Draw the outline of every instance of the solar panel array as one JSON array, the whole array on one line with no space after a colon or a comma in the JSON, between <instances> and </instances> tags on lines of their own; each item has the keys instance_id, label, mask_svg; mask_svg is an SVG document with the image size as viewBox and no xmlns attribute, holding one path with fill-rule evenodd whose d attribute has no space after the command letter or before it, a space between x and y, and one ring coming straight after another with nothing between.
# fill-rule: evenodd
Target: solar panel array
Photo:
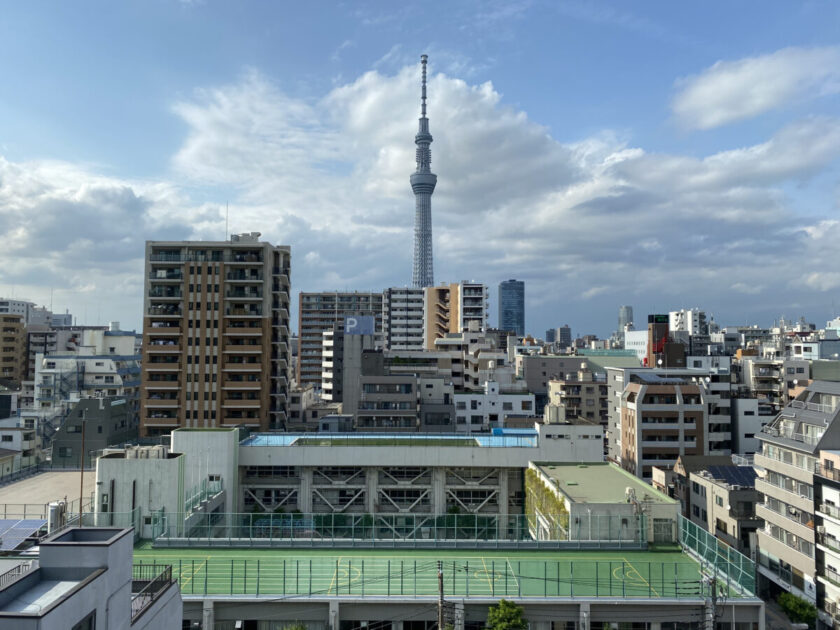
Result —
<instances>
[{"instance_id":1,"label":"solar panel array","mask_svg":"<svg viewBox=\"0 0 840 630\"><path fill-rule=\"evenodd\" d=\"M750 466L710 466L706 469L714 478L723 480L730 485L735 486L754 487L757 475L755 469Z\"/></svg>"},{"instance_id":2,"label":"solar panel array","mask_svg":"<svg viewBox=\"0 0 840 630\"><path fill-rule=\"evenodd\" d=\"M47 521L42 519L0 519L0 551L11 551L16 549L28 538L32 536L42 528L47 525Z\"/></svg>"}]
</instances>

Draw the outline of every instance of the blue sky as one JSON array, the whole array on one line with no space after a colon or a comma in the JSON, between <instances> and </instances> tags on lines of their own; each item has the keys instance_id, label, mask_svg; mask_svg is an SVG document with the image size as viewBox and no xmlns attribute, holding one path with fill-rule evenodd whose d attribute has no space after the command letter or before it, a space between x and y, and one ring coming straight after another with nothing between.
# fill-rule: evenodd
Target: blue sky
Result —
<instances>
[{"instance_id":1,"label":"blue sky","mask_svg":"<svg viewBox=\"0 0 840 630\"><path fill-rule=\"evenodd\" d=\"M840 5L835 2L644 3L568 2L291 3L152 0L143 2L4 3L0 32L0 52L7 61L0 89L0 229L13 244L0 253L0 292L45 302L53 288L54 305L91 320L118 319L130 327L140 327L143 240L167 238L219 238L224 232L224 203L231 203L231 230L260 230L273 242L293 245L293 291L400 286L409 281L413 199L408 185L416 126L418 54L429 53L433 168L440 178L433 202L437 280L477 279L492 285L512 276L527 282L527 328L532 334L568 322L576 333L610 333L619 304L632 304L640 321L646 312L701 305L723 323L769 323L779 315L804 316L821 324L834 314L840 279L834 244L839 234Z\"/></svg>"}]
</instances>

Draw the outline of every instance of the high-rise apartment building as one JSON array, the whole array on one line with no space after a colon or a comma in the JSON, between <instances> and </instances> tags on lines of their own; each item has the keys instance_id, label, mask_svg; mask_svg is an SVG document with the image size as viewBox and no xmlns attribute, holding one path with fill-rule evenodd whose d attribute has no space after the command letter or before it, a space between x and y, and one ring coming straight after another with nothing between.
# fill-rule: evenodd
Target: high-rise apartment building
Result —
<instances>
[{"instance_id":1,"label":"high-rise apartment building","mask_svg":"<svg viewBox=\"0 0 840 630\"><path fill-rule=\"evenodd\" d=\"M383 292L382 309L382 319L383 345L386 350L418 350L423 348L424 334L424 288L388 288Z\"/></svg>"},{"instance_id":2,"label":"high-rise apartment building","mask_svg":"<svg viewBox=\"0 0 840 630\"><path fill-rule=\"evenodd\" d=\"M488 303L488 288L482 283L461 281L461 283L445 284L426 288L425 293L424 318L424 340L425 348L430 350L435 349L435 340L440 339L451 333L460 333L469 329L472 321L479 331L485 331L487 327Z\"/></svg>"},{"instance_id":3,"label":"high-rise apartment building","mask_svg":"<svg viewBox=\"0 0 840 630\"><path fill-rule=\"evenodd\" d=\"M765 520L765 527L758 532L759 558L759 572L772 596L783 590L817 603L817 542L833 544L825 538L829 530L815 526L815 512L819 509L824 517L838 518L836 508L823 497L821 505L815 503L815 471L820 471L820 451L837 451L840 447L840 383L814 381L792 401L758 434L762 451L755 454L755 465L763 468L764 474L756 480L756 489L764 495L764 503L757 506L757 515ZM840 567L825 554L825 560L832 568L829 577L834 577Z\"/></svg>"},{"instance_id":4,"label":"high-rise apartment building","mask_svg":"<svg viewBox=\"0 0 840 630\"><path fill-rule=\"evenodd\" d=\"M317 292L299 294L299 347L296 378L298 386L303 387L310 385L320 390L322 383L323 331L333 330L335 325L343 326L345 317L354 315L363 316L373 316L375 321L375 333L381 333L383 314L383 294L376 292Z\"/></svg>"},{"instance_id":5,"label":"high-rise apartment building","mask_svg":"<svg viewBox=\"0 0 840 630\"><path fill-rule=\"evenodd\" d=\"M571 328L567 325L556 328L556 342L560 348L566 349L572 345L572 335Z\"/></svg>"},{"instance_id":6,"label":"high-rise apartment building","mask_svg":"<svg viewBox=\"0 0 840 630\"><path fill-rule=\"evenodd\" d=\"M709 327L705 312L698 309L682 309L677 311L673 311L669 313L669 324L670 332L686 332L690 335L709 335Z\"/></svg>"},{"instance_id":7,"label":"high-rise apartment building","mask_svg":"<svg viewBox=\"0 0 840 630\"><path fill-rule=\"evenodd\" d=\"M623 332L626 325L634 323L633 308L632 306L625 305L619 307L618 314L618 326L617 331L620 336Z\"/></svg>"},{"instance_id":8,"label":"high-rise apartment building","mask_svg":"<svg viewBox=\"0 0 840 630\"><path fill-rule=\"evenodd\" d=\"M501 282L499 286L498 298L499 302L498 307L498 325L501 330L510 330L515 331L518 337L525 337L525 306L524 302L525 286L523 281L511 279Z\"/></svg>"},{"instance_id":9,"label":"high-rise apartment building","mask_svg":"<svg viewBox=\"0 0 840 630\"><path fill-rule=\"evenodd\" d=\"M19 387L26 375L27 366L26 343L25 315L17 313L13 314L0 314L0 379L6 380Z\"/></svg>"},{"instance_id":10,"label":"high-rise apartment building","mask_svg":"<svg viewBox=\"0 0 840 630\"><path fill-rule=\"evenodd\" d=\"M231 240L222 242L198 241L146 242L141 401L141 434L146 435L165 434L178 427L218 427L244 425L262 430L284 428L288 406L290 248L259 241L259 233L232 235Z\"/></svg>"}]
</instances>

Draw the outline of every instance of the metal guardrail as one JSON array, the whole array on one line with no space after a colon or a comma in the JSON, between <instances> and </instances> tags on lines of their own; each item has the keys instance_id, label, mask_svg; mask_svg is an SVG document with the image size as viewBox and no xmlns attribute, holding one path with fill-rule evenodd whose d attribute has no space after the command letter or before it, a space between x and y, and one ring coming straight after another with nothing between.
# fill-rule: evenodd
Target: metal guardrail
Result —
<instances>
[{"instance_id":1,"label":"metal guardrail","mask_svg":"<svg viewBox=\"0 0 840 630\"><path fill-rule=\"evenodd\" d=\"M174 583L171 565L162 565L153 564L149 565L132 565L132 587L131 614L132 624L141 615ZM138 584L145 584L137 591Z\"/></svg>"},{"instance_id":2,"label":"metal guardrail","mask_svg":"<svg viewBox=\"0 0 840 630\"><path fill-rule=\"evenodd\" d=\"M2 590L12 583L16 581L23 575L31 570L35 566L34 561L30 561L19 564L2 574L0 574L0 590Z\"/></svg>"}]
</instances>

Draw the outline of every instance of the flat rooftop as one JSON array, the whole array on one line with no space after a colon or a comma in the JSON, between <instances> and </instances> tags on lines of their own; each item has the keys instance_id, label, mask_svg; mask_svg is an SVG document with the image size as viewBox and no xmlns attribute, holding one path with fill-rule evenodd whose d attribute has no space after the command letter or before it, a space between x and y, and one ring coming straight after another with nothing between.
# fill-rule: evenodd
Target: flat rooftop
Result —
<instances>
[{"instance_id":1,"label":"flat rooftop","mask_svg":"<svg viewBox=\"0 0 840 630\"><path fill-rule=\"evenodd\" d=\"M553 480L556 488L576 503L626 503L626 488L631 487L635 490L637 500L665 504L671 504L677 502L634 476L611 463L562 463L538 462L533 465L546 477Z\"/></svg>"},{"instance_id":2,"label":"flat rooftop","mask_svg":"<svg viewBox=\"0 0 840 630\"><path fill-rule=\"evenodd\" d=\"M16 512L12 504L22 505L27 504L46 504L52 501L65 500L69 501L78 500L80 488L80 471L61 471L40 473L0 487L0 518L4 518L2 506L5 504L8 513ZM84 474L84 482L83 493L85 499L89 499L94 491L96 473L92 470L86 470Z\"/></svg>"},{"instance_id":3,"label":"flat rooftop","mask_svg":"<svg viewBox=\"0 0 840 630\"><path fill-rule=\"evenodd\" d=\"M243 595L317 597L344 596L438 597L437 560L443 561L444 589L446 596L469 597L584 597L697 599L704 597L706 587L700 563L683 551L571 550L496 551L490 550L424 550L384 549L380 550L288 549L153 548L149 541L134 548L134 564L170 564L184 597L210 595ZM729 598L754 597L730 588Z\"/></svg>"},{"instance_id":4,"label":"flat rooftop","mask_svg":"<svg viewBox=\"0 0 840 630\"><path fill-rule=\"evenodd\" d=\"M318 446L323 447L352 446L374 446L391 447L395 446L438 447L477 447L482 448L505 447L517 447L536 448L539 444L537 431L520 429L510 434L483 434L473 435L410 433L387 434L383 433L296 433L279 434L275 433L253 434L240 442L241 446L263 447L268 446Z\"/></svg>"}]
</instances>

